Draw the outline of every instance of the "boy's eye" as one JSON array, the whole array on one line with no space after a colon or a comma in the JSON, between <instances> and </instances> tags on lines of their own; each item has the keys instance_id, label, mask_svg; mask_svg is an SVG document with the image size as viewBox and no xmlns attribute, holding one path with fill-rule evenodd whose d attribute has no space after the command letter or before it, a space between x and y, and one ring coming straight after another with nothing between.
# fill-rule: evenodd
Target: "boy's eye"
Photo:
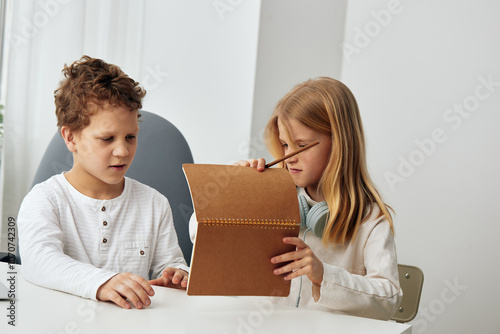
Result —
<instances>
[{"instance_id":1,"label":"boy's eye","mask_svg":"<svg viewBox=\"0 0 500 334\"><path fill-rule=\"evenodd\" d=\"M136 136L134 135L127 135L126 138L127 139L131 140L136 138Z\"/></svg>"},{"instance_id":2,"label":"boy's eye","mask_svg":"<svg viewBox=\"0 0 500 334\"><path fill-rule=\"evenodd\" d=\"M114 138L112 137L104 137L102 138L101 139L101 140L106 141L110 141Z\"/></svg>"}]
</instances>

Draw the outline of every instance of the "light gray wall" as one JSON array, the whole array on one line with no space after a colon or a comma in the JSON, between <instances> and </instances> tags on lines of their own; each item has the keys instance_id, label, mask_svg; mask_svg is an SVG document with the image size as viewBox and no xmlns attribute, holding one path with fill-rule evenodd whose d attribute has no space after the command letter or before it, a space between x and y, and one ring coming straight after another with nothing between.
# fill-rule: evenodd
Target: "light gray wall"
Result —
<instances>
[{"instance_id":1,"label":"light gray wall","mask_svg":"<svg viewBox=\"0 0 500 334\"><path fill-rule=\"evenodd\" d=\"M176 125L185 136L191 148L196 163L226 163L240 159L238 148L245 143L250 135L253 91L256 65L260 1L233 1L229 2L201 1L166 1L146 1L145 12L141 77L148 91L144 104L144 109L160 114ZM158 71L165 74L156 79L148 73ZM225 6L215 6L222 2Z\"/></svg>"},{"instance_id":2,"label":"light gray wall","mask_svg":"<svg viewBox=\"0 0 500 334\"><path fill-rule=\"evenodd\" d=\"M342 79L353 91L359 103L366 131L370 170L380 188L396 211L396 236L399 262L420 266L426 274L419 315L413 322L413 333L497 333L500 326L498 302L500 293L496 286L500 271L498 266L499 256L494 246L500 230L499 179L498 175L500 134L497 128L500 124L500 44L498 39L500 3L491 1L378 1L349 1L345 40L347 50L354 52L344 59Z\"/></svg>"},{"instance_id":3,"label":"light gray wall","mask_svg":"<svg viewBox=\"0 0 500 334\"><path fill-rule=\"evenodd\" d=\"M278 100L295 85L308 79L320 76L340 77L342 62L342 53L338 45L343 41L347 1L314 0L306 1L275 0L273 1L263 1L261 5L257 59L253 102L252 127L248 150L240 150L245 155L241 158L257 158L262 157L273 160L272 156L266 150L262 136L264 128Z\"/></svg>"}]
</instances>

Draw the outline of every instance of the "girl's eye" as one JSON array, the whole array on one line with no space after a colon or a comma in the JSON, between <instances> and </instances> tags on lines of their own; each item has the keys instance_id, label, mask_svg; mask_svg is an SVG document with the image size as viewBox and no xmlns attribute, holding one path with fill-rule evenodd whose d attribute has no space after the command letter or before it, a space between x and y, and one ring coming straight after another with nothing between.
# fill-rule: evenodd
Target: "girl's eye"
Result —
<instances>
[{"instance_id":1,"label":"girl's eye","mask_svg":"<svg viewBox=\"0 0 500 334\"><path fill-rule=\"evenodd\" d=\"M126 139L131 140L135 139L137 137L133 135L128 135L127 134Z\"/></svg>"},{"instance_id":2,"label":"girl's eye","mask_svg":"<svg viewBox=\"0 0 500 334\"><path fill-rule=\"evenodd\" d=\"M101 140L106 141L110 141L114 138L112 137L103 137L105 138L101 138Z\"/></svg>"},{"instance_id":3,"label":"girl's eye","mask_svg":"<svg viewBox=\"0 0 500 334\"><path fill-rule=\"evenodd\" d=\"M284 148L288 148L288 144L284 143L282 143L282 147Z\"/></svg>"}]
</instances>

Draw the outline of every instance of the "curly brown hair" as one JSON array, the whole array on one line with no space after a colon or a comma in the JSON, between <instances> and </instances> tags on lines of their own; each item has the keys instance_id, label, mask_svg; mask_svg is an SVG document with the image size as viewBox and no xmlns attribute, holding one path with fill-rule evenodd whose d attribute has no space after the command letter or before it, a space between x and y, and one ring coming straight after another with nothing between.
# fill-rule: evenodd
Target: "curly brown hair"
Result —
<instances>
[{"instance_id":1,"label":"curly brown hair","mask_svg":"<svg viewBox=\"0 0 500 334\"><path fill-rule=\"evenodd\" d=\"M69 66L65 65L62 71L65 78L60 83L58 88L54 92L57 121L57 125L60 131L62 126L68 126L72 131L76 131L90 124L90 116L94 114L101 105L108 103L113 106L125 106L131 111L137 111L142 108L142 100L146 93L144 89L140 87L138 83L124 73L118 66L107 63L100 59L92 58L86 55L74 62Z\"/></svg>"}]
</instances>

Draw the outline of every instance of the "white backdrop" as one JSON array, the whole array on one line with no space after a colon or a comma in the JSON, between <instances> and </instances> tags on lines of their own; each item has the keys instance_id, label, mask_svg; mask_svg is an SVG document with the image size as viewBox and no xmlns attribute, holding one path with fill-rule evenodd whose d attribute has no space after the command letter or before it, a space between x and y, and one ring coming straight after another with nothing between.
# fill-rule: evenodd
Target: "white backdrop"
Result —
<instances>
[{"instance_id":1,"label":"white backdrop","mask_svg":"<svg viewBox=\"0 0 500 334\"><path fill-rule=\"evenodd\" d=\"M222 0L208 1L110 0L106 1L56 0L15 0L11 36L18 36L17 43L11 43L9 88L6 115L3 207L2 222L10 215L16 215L19 203L29 189L39 160L56 129L52 94L59 81L61 66L87 54L118 64L132 77L142 83L148 91L144 108L168 118L182 131L191 147L196 163L224 163L248 157L249 152L259 156L266 155L259 136L275 102L293 85L311 76L328 75L339 78L351 88L358 100L365 126L371 174L396 213L396 234L399 262L418 265L425 271L425 281L419 316L413 321L415 333L471 332L494 333L500 326L497 303L500 296L495 284L500 272L493 246L499 230L498 179L496 172L500 117L500 46L498 41L500 4L494 1L358 0L343 1L269 0L264 1Z\"/></svg>"},{"instance_id":2,"label":"white backdrop","mask_svg":"<svg viewBox=\"0 0 500 334\"><path fill-rule=\"evenodd\" d=\"M252 100L254 83L260 2L237 2L221 7L207 1L111 0L104 1L90 0L47 0L41 1L21 0L13 2L12 27L7 33L11 37L8 86L5 113L4 157L2 175L3 201L2 222L16 216L21 201L29 190L39 162L49 141L57 130L54 112L53 93L60 79L63 65L68 64L86 54L120 65L124 71L144 86L148 92L142 108L164 116L181 130L191 146L196 162L223 163L240 159L241 144L250 136Z\"/></svg>"},{"instance_id":3,"label":"white backdrop","mask_svg":"<svg viewBox=\"0 0 500 334\"><path fill-rule=\"evenodd\" d=\"M414 323L413 333L497 333L500 325L498 302L500 295L497 285L499 255L494 246L500 230L500 205L498 167L500 160L497 155L500 138L500 63L499 21L500 3L492 1L396 1L379 0L375 1L349 1L345 39L347 55L344 59L342 78L357 97L365 124L371 173L396 211L396 236L399 262L418 265L424 270L425 279L419 314Z\"/></svg>"}]
</instances>

